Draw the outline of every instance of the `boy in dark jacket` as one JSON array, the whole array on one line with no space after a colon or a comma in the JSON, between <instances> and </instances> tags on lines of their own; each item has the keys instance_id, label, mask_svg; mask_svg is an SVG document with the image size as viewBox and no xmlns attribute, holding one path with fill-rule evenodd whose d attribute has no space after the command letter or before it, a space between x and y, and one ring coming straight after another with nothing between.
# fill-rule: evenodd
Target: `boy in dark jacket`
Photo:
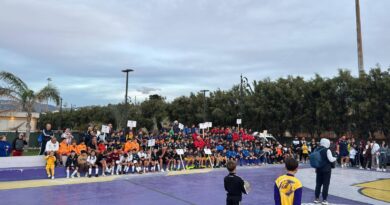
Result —
<instances>
[{"instance_id":1,"label":"boy in dark jacket","mask_svg":"<svg viewBox=\"0 0 390 205\"><path fill-rule=\"evenodd\" d=\"M231 160L227 162L227 168L229 172L229 175L224 178L224 187L227 192L227 196L226 203L228 205L239 205L242 199L242 193L247 194L247 192L244 185L245 184L244 180L240 177L236 175L236 162Z\"/></svg>"}]
</instances>

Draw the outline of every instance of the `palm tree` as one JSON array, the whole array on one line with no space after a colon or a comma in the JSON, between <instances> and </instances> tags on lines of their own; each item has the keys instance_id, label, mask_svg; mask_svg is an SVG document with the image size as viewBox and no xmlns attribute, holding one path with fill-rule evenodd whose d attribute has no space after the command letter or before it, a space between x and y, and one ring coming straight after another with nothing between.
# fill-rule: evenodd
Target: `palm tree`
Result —
<instances>
[{"instance_id":1,"label":"palm tree","mask_svg":"<svg viewBox=\"0 0 390 205\"><path fill-rule=\"evenodd\" d=\"M18 77L11 73L4 71L0 71L0 80L6 84L4 86L0 84L0 97L4 97L8 98L12 100L16 103L20 110L27 112L26 131L26 137L28 140L31 130L31 125L32 113L34 108L34 104L46 100L50 99L54 101L58 106L60 102L60 97L59 92L56 87L55 87L50 84L47 85L37 92L29 89L25 82L24 82Z\"/></svg>"}]
</instances>

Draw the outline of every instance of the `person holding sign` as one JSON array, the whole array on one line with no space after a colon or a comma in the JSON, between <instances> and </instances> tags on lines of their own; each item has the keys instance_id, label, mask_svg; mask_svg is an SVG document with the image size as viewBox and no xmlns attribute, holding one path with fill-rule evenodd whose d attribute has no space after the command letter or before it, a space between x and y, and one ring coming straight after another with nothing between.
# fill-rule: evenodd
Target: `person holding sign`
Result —
<instances>
[{"instance_id":1,"label":"person holding sign","mask_svg":"<svg viewBox=\"0 0 390 205\"><path fill-rule=\"evenodd\" d=\"M226 203L228 205L239 205L242 200L242 194L248 194L246 189L245 188L245 184L244 180L240 177L236 175L236 162L231 160L227 162L227 169L229 173L224 179L224 187L227 192L227 196Z\"/></svg>"}]
</instances>

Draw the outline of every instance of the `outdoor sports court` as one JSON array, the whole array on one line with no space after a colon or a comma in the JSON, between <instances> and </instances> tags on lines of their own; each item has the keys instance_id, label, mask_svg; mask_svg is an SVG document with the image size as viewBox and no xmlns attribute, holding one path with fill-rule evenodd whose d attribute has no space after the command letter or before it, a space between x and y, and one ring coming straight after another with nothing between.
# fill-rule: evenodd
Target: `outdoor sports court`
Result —
<instances>
[{"instance_id":1,"label":"outdoor sports court","mask_svg":"<svg viewBox=\"0 0 390 205\"><path fill-rule=\"evenodd\" d=\"M126 175L92 178L86 178L64 179L65 173L62 167L56 169L58 178L54 180L44 179L46 175L43 168L30 168L26 169L6 169L0 170L0 196L2 204L59 204L63 205L70 204L137 204L150 205L159 204L163 205L174 204L180 205L193 204L225 204L225 193L223 185L223 178L227 173L225 169L206 169L176 172L138 175ZM347 169L333 169L329 200L330 204L350 204L356 205L373 204L377 205L390 204L390 174ZM277 176L284 173L284 167L280 165L269 165L261 167L247 167L238 169L238 174L251 183L252 189L249 195L244 196L242 204L273 204L273 184ZM301 168L297 175L304 185L303 204L312 204L315 180L314 170L310 168Z\"/></svg>"}]
</instances>

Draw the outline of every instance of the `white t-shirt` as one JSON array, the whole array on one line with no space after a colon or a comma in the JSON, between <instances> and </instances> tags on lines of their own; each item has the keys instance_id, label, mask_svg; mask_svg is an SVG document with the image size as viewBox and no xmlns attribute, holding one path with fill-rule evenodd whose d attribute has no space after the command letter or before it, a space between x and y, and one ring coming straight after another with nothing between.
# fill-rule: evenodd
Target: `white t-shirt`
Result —
<instances>
[{"instance_id":1,"label":"white t-shirt","mask_svg":"<svg viewBox=\"0 0 390 205\"><path fill-rule=\"evenodd\" d=\"M96 156L88 156L87 161L89 164L94 165L95 165L97 159Z\"/></svg>"},{"instance_id":2,"label":"white t-shirt","mask_svg":"<svg viewBox=\"0 0 390 205\"><path fill-rule=\"evenodd\" d=\"M357 153L355 149L353 148L352 147L349 153L349 158L354 159Z\"/></svg>"},{"instance_id":3,"label":"white t-shirt","mask_svg":"<svg viewBox=\"0 0 390 205\"><path fill-rule=\"evenodd\" d=\"M53 144L51 140L47 142L45 150L47 152L52 152L50 151L57 152L59 149L59 144L58 142L54 143Z\"/></svg>"}]
</instances>

